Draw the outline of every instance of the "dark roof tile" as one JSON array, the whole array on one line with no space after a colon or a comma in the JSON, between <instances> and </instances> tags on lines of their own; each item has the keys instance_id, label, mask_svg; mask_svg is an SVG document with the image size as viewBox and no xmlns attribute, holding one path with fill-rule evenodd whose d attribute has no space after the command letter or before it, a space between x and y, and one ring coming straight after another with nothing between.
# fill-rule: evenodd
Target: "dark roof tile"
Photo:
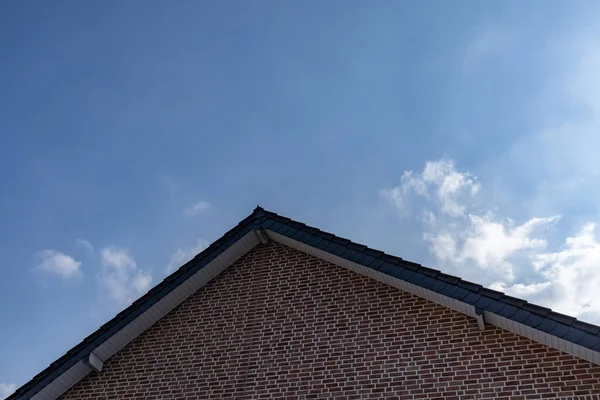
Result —
<instances>
[{"instance_id":1,"label":"dark roof tile","mask_svg":"<svg viewBox=\"0 0 600 400\"><path fill-rule=\"evenodd\" d=\"M387 263L386 262L385 267L390 269L388 273L389 275L406 281L414 275L415 275L415 273L402 267L397 266L392 264Z\"/></svg>"},{"instance_id":2,"label":"dark roof tile","mask_svg":"<svg viewBox=\"0 0 600 400\"><path fill-rule=\"evenodd\" d=\"M445 274L440 274L437 278L445 282L456 285L461 279L457 277L451 275Z\"/></svg>"},{"instance_id":3,"label":"dark roof tile","mask_svg":"<svg viewBox=\"0 0 600 400\"><path fill-rule=\"evenodd\" d=\"M536 314L532 313L531 312L529 316L524 322L524 324L534 328L541 324L544 319L544 318Z\"/></svg>"},{"instance_id":4,"label":"dark roof tile","mask_svg":"<svg viewBox=\"0 0 600 400\"><path fill-rule=\"evenodd\" d=\"M322 239L317 236L313 236L311 235L305 243L313 247L317 247L318 245L322 240Z\"/></svg>"},{"instance_id":5,"label":"dark roof tile","mask_svg":"<svg viewBox=\"0 0 600 400\"><path fill-rule=\"evenodd\" d=\"M282 224L278 229L271 229L276 232L283 235L287 235L288 231L289 231L295 228L293 228L286 224Z\"/></svg>"},{"instance_id":6,"label":"dark roof tile","mask_svg":"<svg viewBox=\"0 0 600 400\"><path fill-rule=\"evenodd\" d=\"M347 250L346 246L340 245L331 253L333 254L337 256L343 257L342 256Z\"/></svg>"},{"instance_id":7,"label":"dark roof tile","mask_svg":"<svg viewBox=\"0 0 600 400\"><path fill-rule=\"evenodd\" d=\"M291 237L298 232L298 229L294 227L290 226L288 226L288 230L285 232L283 234L289 237Z\"/></svg>"},{"instance_id":8,"label":"dark roof tile","mask_svg":"<svg viewBox=\"0 0 600 400\"><path fill-rule=\"evenodd\" d=\"M485 296L481 296L478 300L478 301L473 304L475 307L480 308L484 310L489 306L491 305L494 300L489 298Z\"/></svg>"},{"instance_id":9,"label":"dark roof tile","mask_svg":"<svg viewBox=\"0 0 600 400\"><path fill-rule=\"evenodd\" d=\"M291 238L295 240L300 241L300 239L306 235L306 234L303 230L299 230L291 236L288 236Z\"/></svg>"},{"instance_id":10,"label":"dark roof tile","mask_svg":"<svg viewBox=\"0 0 600 400\"><path fill-rule=\"evenodd\" d=\"M317 246L317 248L321 250L324 250L332 243L327 240L323 239L321 239L321 240Z\"/></svg>"},{"instance_id":11,"label":"dark roof tile","mask_svg":"<svg viewBox=\"0 0 600 400\"><path fill-rule=\"evenodd\" d=\"M361 261L365 258L365 254L361 252L355 252L355 254L351 257L348 259L351 261L358 264L362 264Z\"/></svg>"},{"instance_id":12,"label":"dark roof tile","mask_svg":"<svg viewBox=\"0 0 600 400\"><path fill-rule=\"evenodd\" d=\"M383 260L379 259L375 259L370 265L369 267L376 270L380 270L385 263Z\"/></svg>"},{"instance_id":13,"label":"dark roof tile","mask_svg":"<svg viewBox=\"0 0 600 400\"><path fill-rule=\"evenodd\" d=\"M500 301L493 301L484 309L487 311L496 314L500 313L499 312L506 304Z\"/></svg>"},{"instance_id":14,"label":"dark roof tile","mask_svg":"<svg viewBox=\"0 0 600 400\"><path fill-rule=\"evenodd\" d=\"M504 305L504 306L497 314L506 318L510 318L511 317L515 314L518 309L517 308L507 304Z\"/></svg>"},{"instance_id":15,"label":"dark roof tile","mask_svg":"<svg viewBox=\"0 0 600 400\"><path fill-rule=\"evenodd\" d=\"M551 310L547 308L535 305L536 304L526 303L521 307L525 310L542 316L546 316Z\"/></svg>"},{"instance_id":16,"label":"dark roof tile","mask_svg":"<svg viewBox=\"0 0 600 400\"><path fill-rule=\"evenodd\" d=\"M525 300L520 299L505 295L500 299L505 303L515 307L520 308L527 303Z\"/></svg>"},{"instance_id":17,"label":"dark roof tile","mask_svg":"<svg viewBox=\"0 0 600 400\"><path fill-rule=\"evenodd\" d=\"M407 270L403 270L405 274L410 272L411 274L406 280L411 283L416 285L420 285L420 283L424 280L425 276L416 272L411 271Z\"/></svg>"},{"instance_id":18,"label":"dark roof tile","mask_svg":"<svg viewBox=\"0 0 600 400\"><path fill-rule=\"evenodd\" d=\"M525 321L531 314L531 313L522 309L518 309L517 312L510 318L513 320L521 323Z\"/></svg>"},{"instance_id":19,"label":"dark roof tile","mask_svg":"<svg viewBox=\"0 0 600 400\"><path fill-rule=\"evenodd\" d=\"M535 328L544 332L549 333L555 329L557 324L556 322L546 318L545 317L541 324Z\"/></svg>"},{"instance_id":20,"label":"dark roof tile","mask_svg":"<svg viewBox=\"0 0 600 400\"><path fill-rule=\"evenodd\" d=\"M453 294L459 289L457 286L449 284L448 284L441 290L441 294L442 294L449 297L453 297Z\"/></svg>"},{"instance_id":21,"label":"dark roof tile","mask_svg":"<svg viewBox=\"0 0 600 400\"><path fill-rule=\"evenodd\" d=\"M335 237L331 240L340 245L347 246L351 242L347 239L345 239L340 237L334 236Z\"/></svg>"},{"instance_id":22,"label":"dark roof tile","mask_svg":"<svg viewBox=\"0 0 600 400\"><path fill-rule=\"evenodd\" d=\"M296 229L301 230L306 226L305 224L295 221L291 220L287 223L291 226Z\"/></svg>"},{"instance_id":23,"label":"dark roof tile","mask_svg":"<svg viewBox=\"0 0 600 400\"><path fill-rule=\"evenodd\" d=\"M595 335L585 332L584 333L582 337L577 343L578 344L584 347L589 348L593 347L596 344L600 341L600 339Z\"/></svg>"},{"instance_id":24,"label":"dark roof tile","mask_svg":"<svg viewBox=\"0 0 600 400\"><path fill-rule=\"evenodd\" d=\"M383 261L396 265L398 265L400 260L396 257L390 255L384 254L380 257Z\"/></svg>"},{"instance_id":25,"label":"dark roof tile","mask_svg":"<svg viewBox=\"0 0 600 400\"><path fill-rule=\"evenodd\" d=\"M550 319L565 325L571 326L575 319L576 318L555 312L551 312L553 313L549 313L547 317Z\"/></svg>"},{"instance_id":26,"label":"dark roof tile","mask_svg":"<svg viewBox=\"0 0 600 400\"><path fill-rule=\"evenodd\" d=\"M422 266L420 264L400 259L401 262L404 267L415 271L419 270Z\"/></svg>"},{"instance_id":27,"label":"dark roof tile","mask_svg":"<svg viewBox=\"0 0 600 400\"><path fill-rule=\"evenodd\" d=\"M504 294L501 292L496 291L488 288L483 287L479 290L479 294L483 295L496 300L499 300Z\"/></svg>"},{"instance_id":28,"label":"dark roof tile","mask_svg":"<svg viewBox=\"0 0 600 400\"><path fill-rule=\"evenodd\" d=\"M567 326L560 323L555 322L556 325L549 333L559 338L563 338L565 336L569 333L570 327Z\"/></svg>"},{"instance_id":29,"label":"dark roof tile","mask_svg":"<svg viewBox=\"0 0 600 400\"><path fill-rule=\"evenodd\" d=\"M440 275L440 271L426 267L421 266L418 270L421 273L428 276L435 278L439 275Z\"/></svg>"},{"instance_id":30,"label":"dark roof tile","mask_svg":"<svg viewBox=\"0 0 600 400\"><path fill-rule=\"evenodd\" d=\"M333 239L334 235L326 232L320 231L319 231L317 235L321 238L326 240L329 241L332 239Z\"/></svg>"},{"instance_id":31,"label":"dark roof tile","mask_svg":"<svg viewBox=\"0 0 600 400\"><path fill-rule=\"evenodd\" d=\"M276 221L271 225L270 229L276 231L277 231L284 225L280 222Z\"/></svg>"},{"instance_id":32,"label":"dark roof tile","mask_svg":"<svg viewBox=\"0 0 600 400\"><path fill-rule=\"evenodd\" d=\"M308 232L305 230L303 230L303 235L299 237L299 240L306 244L307 244L315 237L312 233ZM318 239L317 237L316 239Z\"/></svg>"},{"instance_id":33,"label":"dark roof tile","mask_svg":"<svg viewBox=\"0 0 600 400\"><path fill-rule=\"evenodd\" d=\"M386 262L385 262L382 260L377 260L380 261L384 264L378 268L378 272L379 271L383 273L390 274L395 270L398 269L396 265Z\"/></svg>"},{"instance_id":34,"label":"dark roof tile","mask_svg":"<svg viewBox=\"0 0 600 400\"><path fill-rule=\"evenodd\" d=\"M444 288L447 284L445 282L438 280L440 279L435 279L434 282L433 290L438 293L440 293Z\"/></svg>"},{"instance_id":35,"label":"dark roof tile","mask_svg":"<svg viewBox=\"0 0 600 400\"><path fill-rule=\"evenodd\" d=\"M462 280L458 282L458 286L462 288L466 289L470 291L478 292L482 287L482 285L477 284L470 282Z\"/></svg>"},{"instance_id":36,"label":"dark roof tile","mask_svg":"<svg viewBox=\"0 0 600 400\"><path fill-rule=\"evenodd\" d=\"M564 337L564 339L574 343L578 343L578 342L583 336L584 332L578 329L576 329L572 327L569 327L567 333Z\"/></svg>"},{"instance_id":37,"label":"dark roof tile","mask_svg":"<svg viewBox=\"0 0 600 400\"><path fill-rule=\"evenodd\" d=\"M307 225L306 227L305 225L304 231L305 231L310 234L316 236L320 230L318 229Z\"/></svg>"},{"instance_id":38,"label":"dark roof tile","mask_svg":"<svg viewBox=\"0 0 600 400\"><path fill-rule=\"evenodd\" d=\"M375 258L365 253L361 253L363 254L363 258L361 259L360 264L364 266L370 266L375 260Z\"/></svg>"},{"instance_id":39,"label":"dark roof tile","mask_svg":"<svg viewBox=\"0 0 600 400\"><path fill-rule=\"evenodd\" d=\"M269 229L271 226L275 224L275 221L268 219L262 223L262 227L265 229Z\"/></svg>"},{"instance_id":40,"label":"dark roof tile","mask_svg":"<svg viewBox=\"0 0 600 400\"><path fill-rule=\"evenodd\" d=\"M365 249L364 253L375 258L380 258L384 253L378 250L368 248L366 249Z\"/></svg>"},{"instance_id":41,"label":"dark roof tile","mask_svg":"<svg viewBox=\"0 0 600 400\"><path fill-rule=\"evenodd\" d=\"M341 246L337 244L332 242L328 242L327 246L324 250L327 252L332 253L339 247Z\"/></svg>"},{"instance_id":42,"label":"dark roof tile","mask_svg":"<svg viewBox=\"0 0 600 400\"><path fill-rule=\"evenodd\" d=\"M597 328L599 327L584 322L582 321L575 320L572 325L573 327L581 330L595 335L598 334L599 329Z\"/></svg>"},{"instance_id":43,"label":"dark roof tile","mask_svg":"<svg viewBox=\"0 0 600 400\"><path fill-rule=\"evenodd\" d=\"M341 254L341 257L346 258L344 259L350 260L353 258L356 253L356 251L349 248L346 248L345 252Z\"/></svg>"},{"instance_id":44,"label":"dark roof tile","mask_svg":"<svg viewBox=\"0 0 600 400\"><path fill-rule=\"evenodd\" d=\"M428 276L424 276L420 284L420 286L425 288L426 289L433 290L434 285L435 281L434 279Z\"/></svg>"},{"instance_id":45,"label":"dark roof tile","mask_svg":"<svg viewBox=\"0 0 600 400\"><path fill-rule=\"evenodd\" d=\"M363 245L352 242L351 242L348 247L358 252L364 252L365 249L367 249L367 247Z\"/></svg>"},{"instance_id":46,"label":"dark roof tile","mask_svg":"<svg viewBox=\"0 0 600 400\"><path fill-rule=\"evenodd\" d=\"M461 300L467 296L470 292L467 290L461 287L458 287L457 285L457 290L453 293L451 297L457 300Z\"/></svg>"},{"instance_id":47,"label":"dark roof tile","mask_svg":"<svg viewBox=\"0 0 600 400\"><path fill-rule=\"evenodd\" d=\"M475 304L481 297L480 295L472 292L469 292L469 293L466 297L461 300L464 302L470 304Z\"/></svg>"}]
</instances>

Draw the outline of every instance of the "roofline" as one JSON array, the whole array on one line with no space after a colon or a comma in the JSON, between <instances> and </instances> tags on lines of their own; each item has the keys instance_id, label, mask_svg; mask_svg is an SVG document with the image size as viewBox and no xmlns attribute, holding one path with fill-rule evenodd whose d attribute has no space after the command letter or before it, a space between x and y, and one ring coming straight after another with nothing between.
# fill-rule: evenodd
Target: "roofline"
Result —
<instances>
[{"instance_id":1,"label":"roofline","mask_svg":"<svg viewBox=\"0 0 600 400\"><path fill-rule=\"evenodd\" d=\"M118 334L160 302L202 270L244 238L248 243L239 252L246 252L265 239L258 234L248 235L252 231L267 231L267 236L282 243L293 243L293 247L304 246L304 251L316 254L315 249L321 258L332 259L363 274L388 283L404 282L404 290L409 286L422 297L429 298L422 293L432 293L451 304L459 304L464 314L482 318L491 323L600 365L600 327L580 321L576 319L504 294L421 265L393 256L278 215L258 207L252 213L224 235L156 286L21 387L6 400L56 397L35 396L58 378L70 371L76 383L94 369L90 365L90 356L97 357L93 351ZM230 264L242 255L235 253ZM449 304L443 305L456 309ZM533 331L542 333L533 335Z\"/></svg>"}]
</instances>

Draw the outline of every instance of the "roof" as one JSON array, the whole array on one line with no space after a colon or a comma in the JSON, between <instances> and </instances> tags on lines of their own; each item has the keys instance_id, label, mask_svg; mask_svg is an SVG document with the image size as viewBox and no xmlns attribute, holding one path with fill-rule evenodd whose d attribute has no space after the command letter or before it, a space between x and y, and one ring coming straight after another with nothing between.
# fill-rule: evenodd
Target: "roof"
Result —
<instances>
[{"instance_id":1,"label":"roof","mask_svg":"<svg viewBox=\"0 0 600 400\"><path fill-rule=\"evenodd\" d=\"M486 323L502 327L600 365L600 327L576 319L504 294L425 266L373 249L257 207L249 216L164 280L18 389L8 400L55 398L95 369L100 370L104 361L203 285L256 245L269 239L286 244L358 272L478 318L481 327ZM92 360L100 359L99 367Z\"/></svg>"}]
</instances>

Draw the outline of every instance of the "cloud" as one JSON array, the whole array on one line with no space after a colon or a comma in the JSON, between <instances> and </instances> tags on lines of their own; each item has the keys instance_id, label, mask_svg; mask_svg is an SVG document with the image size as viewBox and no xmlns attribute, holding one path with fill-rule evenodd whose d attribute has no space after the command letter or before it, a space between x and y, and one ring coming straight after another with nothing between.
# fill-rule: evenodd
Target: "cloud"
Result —
<instances>
[{"instance_id":1,"label":"cloud","mask_svg":"<svg viewBox=\"0 0 600 400\"><path fill-rule=\"evenodd\" d=\"M184 214L190 217L192 217L204 212L208 210L211 206L208 202L204 201L198 201L198 202L189 207L184 210Z\"/></svg>"},{"instance_id":2,"label":"cloud","mask_svg":"<svg viewBox=\"0 0 600 400\"><path fill-rule=\"evenodd\" d=\"M152 279L151 273L139 270L134 259L128 250L114 247L103 248L100 253L103 266L103 270L99 276L99 281L101 286L106 292L109 297L121 305L125 305L129 304L149 290Z\"/></svg>"},{"instance_id":3,"label":"cloud","mask_svg":"<svg viewBox=\"0 0 600 400\"><path fill-rule=\"evenodd\" d=\"M4 399L16 391L16 384L12 383L6 383L0 382L0 399Z\"/></svg>"},{"instance_id":4,"label":"cloud","mask_svg":"<svg viewBox=\"0 0 600 400\"><path fill-rule=\"evenodd\" d=\"M39 260L39 262L34 269L57 275L64 279L71 279L82 275L80 270L81 262L77 261L70 256L55 250L48 249L40 252L36 256Z\"/></svg>"},{"instance_id":5,"label":"cloud","mask_svg":"<svg viewBox=\"0 0 600 400\"><path fill-rule=\"evenodd\" d=\"M491 215L480 216L470 213L468 223L461 225L460 229L452 233L445 231L432 233L428 232L424 234L425 240L431 244L431 252L440 260L449 262L455 265L464 265L471 260L479 269L488 270L504 277L508 281L515 280L515 271L514 266L509 260L511 256L523 250L536 249L544 249L547 245L546 239L531 237L535 230L548 225L558 220L559 216L540 218L533 218L521 225L515 226L512 221L495 221Z\"/></svg>"},{"instance_id":6,"label":"cloud","mask_svg":"<svg viewBox=\"0 0 600 400\"><path fill-rule=\"evenodd\" d=\"M92 253L94 252L94 248L92 244L88 241L84 239L79 239L76 239L76 245L85 249L87 252Z\"/></svg>"},{"instance_id":7,"label":"cloud","mask_svg":"<svg viewBox=\"0 0 600 400\"><path fill-rule=\"evenodd\" d=\"M423 227L423 238L428 245L430 253L444 266L466 278L491 283L494 277L510 282L514 281L518 275L513 262L527 256L529 252L543 249L548 245L546 240L535 235L557 221L561 216L535 217L517 225L512 219L498 217L492 208L478 206L482 202L478 198L481 187L475 175L467 171L458 171L453 160L442 159L437 161L428 161L421 173L408 171L403 174L400 185L391 189L382 190L382 194L398 209L411 208L411 214L416 212Z\"/></svg>"},{"instance_id":8,"label":"cloud","mask_svg":"<svg viewBox=\"0 0 600 400\"><path fill-rule=\"evenodd\" d=\"M495 285L511 294L535 297L557 311L570 315L582 317L600 322L600 297L597 292L600 287L600 243L597 239L595 233L596 226L592 223L587 223L575 235L567 237L562 248L558 251L537 254L532 259L538 283L526 285L517 284L509 286L500 281Z\"/></svg>"},{"instance_id":9,"label":"cloud","mask_svg":"<svg viewBox=\"0 0 600 400\"><path fill-rule=\"evenodd\" d=\"M176 250L171 256L168 264L165 269L165 273L169 274L177 269L185 263L193 258L197 254L206 248L209 244L206 240L202 239L198 239L195 245L191 247L183 247Z\"/></svg>"},{"instance_id":10,"label":"cloud","mask_svg":"<svg viewBox=\"0 0 600 400\"><path fill-rule=\"evenodd\" d=\"M438 161L428 161L422 173L416 175L411 171L405 171L401 179L401 184L391 189L383 189L381 193L399 209L409 206L409 197L414 194L435 201L439 207L440 211L452 216L463 215L470 198L478 192L480 187L477 182L477 178L468 172L457 172L453 160L442 159Z\"/></svg>"},{"instance_id":11,"label":"cloud","mask_svg":"<svg viewBox=\"0 0 600 400\"><path fill-rule=\"evenodd\" d=\"M532 217L519 225L509 218L500 217L489 207L478 207L471 197L480 192L471 190L469 196L457 198L456 204L464 214L449 212L439 194L447 177L462 174L464 178L451 178L460 183L454 187L470 188L467 177L474 181L470 173L456 171L454 163L446 161L429 161L422 173L416 175L412 172L405 173L400 186L383 192L393 206L402 208L411 203L413 210L419 211L417 220L422 224L424 241L442 269L450 270L460 276L486 285L496 290L546 306L563 313L594 322L600 323L600 297L597 293L600 286L600 242L596 235L596 224L587 222L574 234L565 239L562 245L553 249L547 237L550 229L560 220L561 216ZM426 178L428 166L430 171L443 171L434 179ZM401 194L401 201L396 197L387 195L391 190ZM415 198L422 200L415 204Z\"/></svg>"}]
</instances>

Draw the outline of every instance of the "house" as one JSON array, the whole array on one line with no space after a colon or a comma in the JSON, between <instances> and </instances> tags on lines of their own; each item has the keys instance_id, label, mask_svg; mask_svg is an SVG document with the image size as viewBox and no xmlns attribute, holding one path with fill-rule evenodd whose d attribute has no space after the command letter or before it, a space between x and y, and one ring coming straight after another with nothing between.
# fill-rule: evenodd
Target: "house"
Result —
<instances>
[{"instance_id":1,"label":"house","mask_svg":"<svg viewBox=\"0 0 600 400\"><path fill-rule=\"evenodd\" d=\"M304 398L497 399L600 399L600 328L527 302L335 236L256 207L253 213L166 279L15 392L9 399L75 399Z\"/></svg>"}]
</instances>

